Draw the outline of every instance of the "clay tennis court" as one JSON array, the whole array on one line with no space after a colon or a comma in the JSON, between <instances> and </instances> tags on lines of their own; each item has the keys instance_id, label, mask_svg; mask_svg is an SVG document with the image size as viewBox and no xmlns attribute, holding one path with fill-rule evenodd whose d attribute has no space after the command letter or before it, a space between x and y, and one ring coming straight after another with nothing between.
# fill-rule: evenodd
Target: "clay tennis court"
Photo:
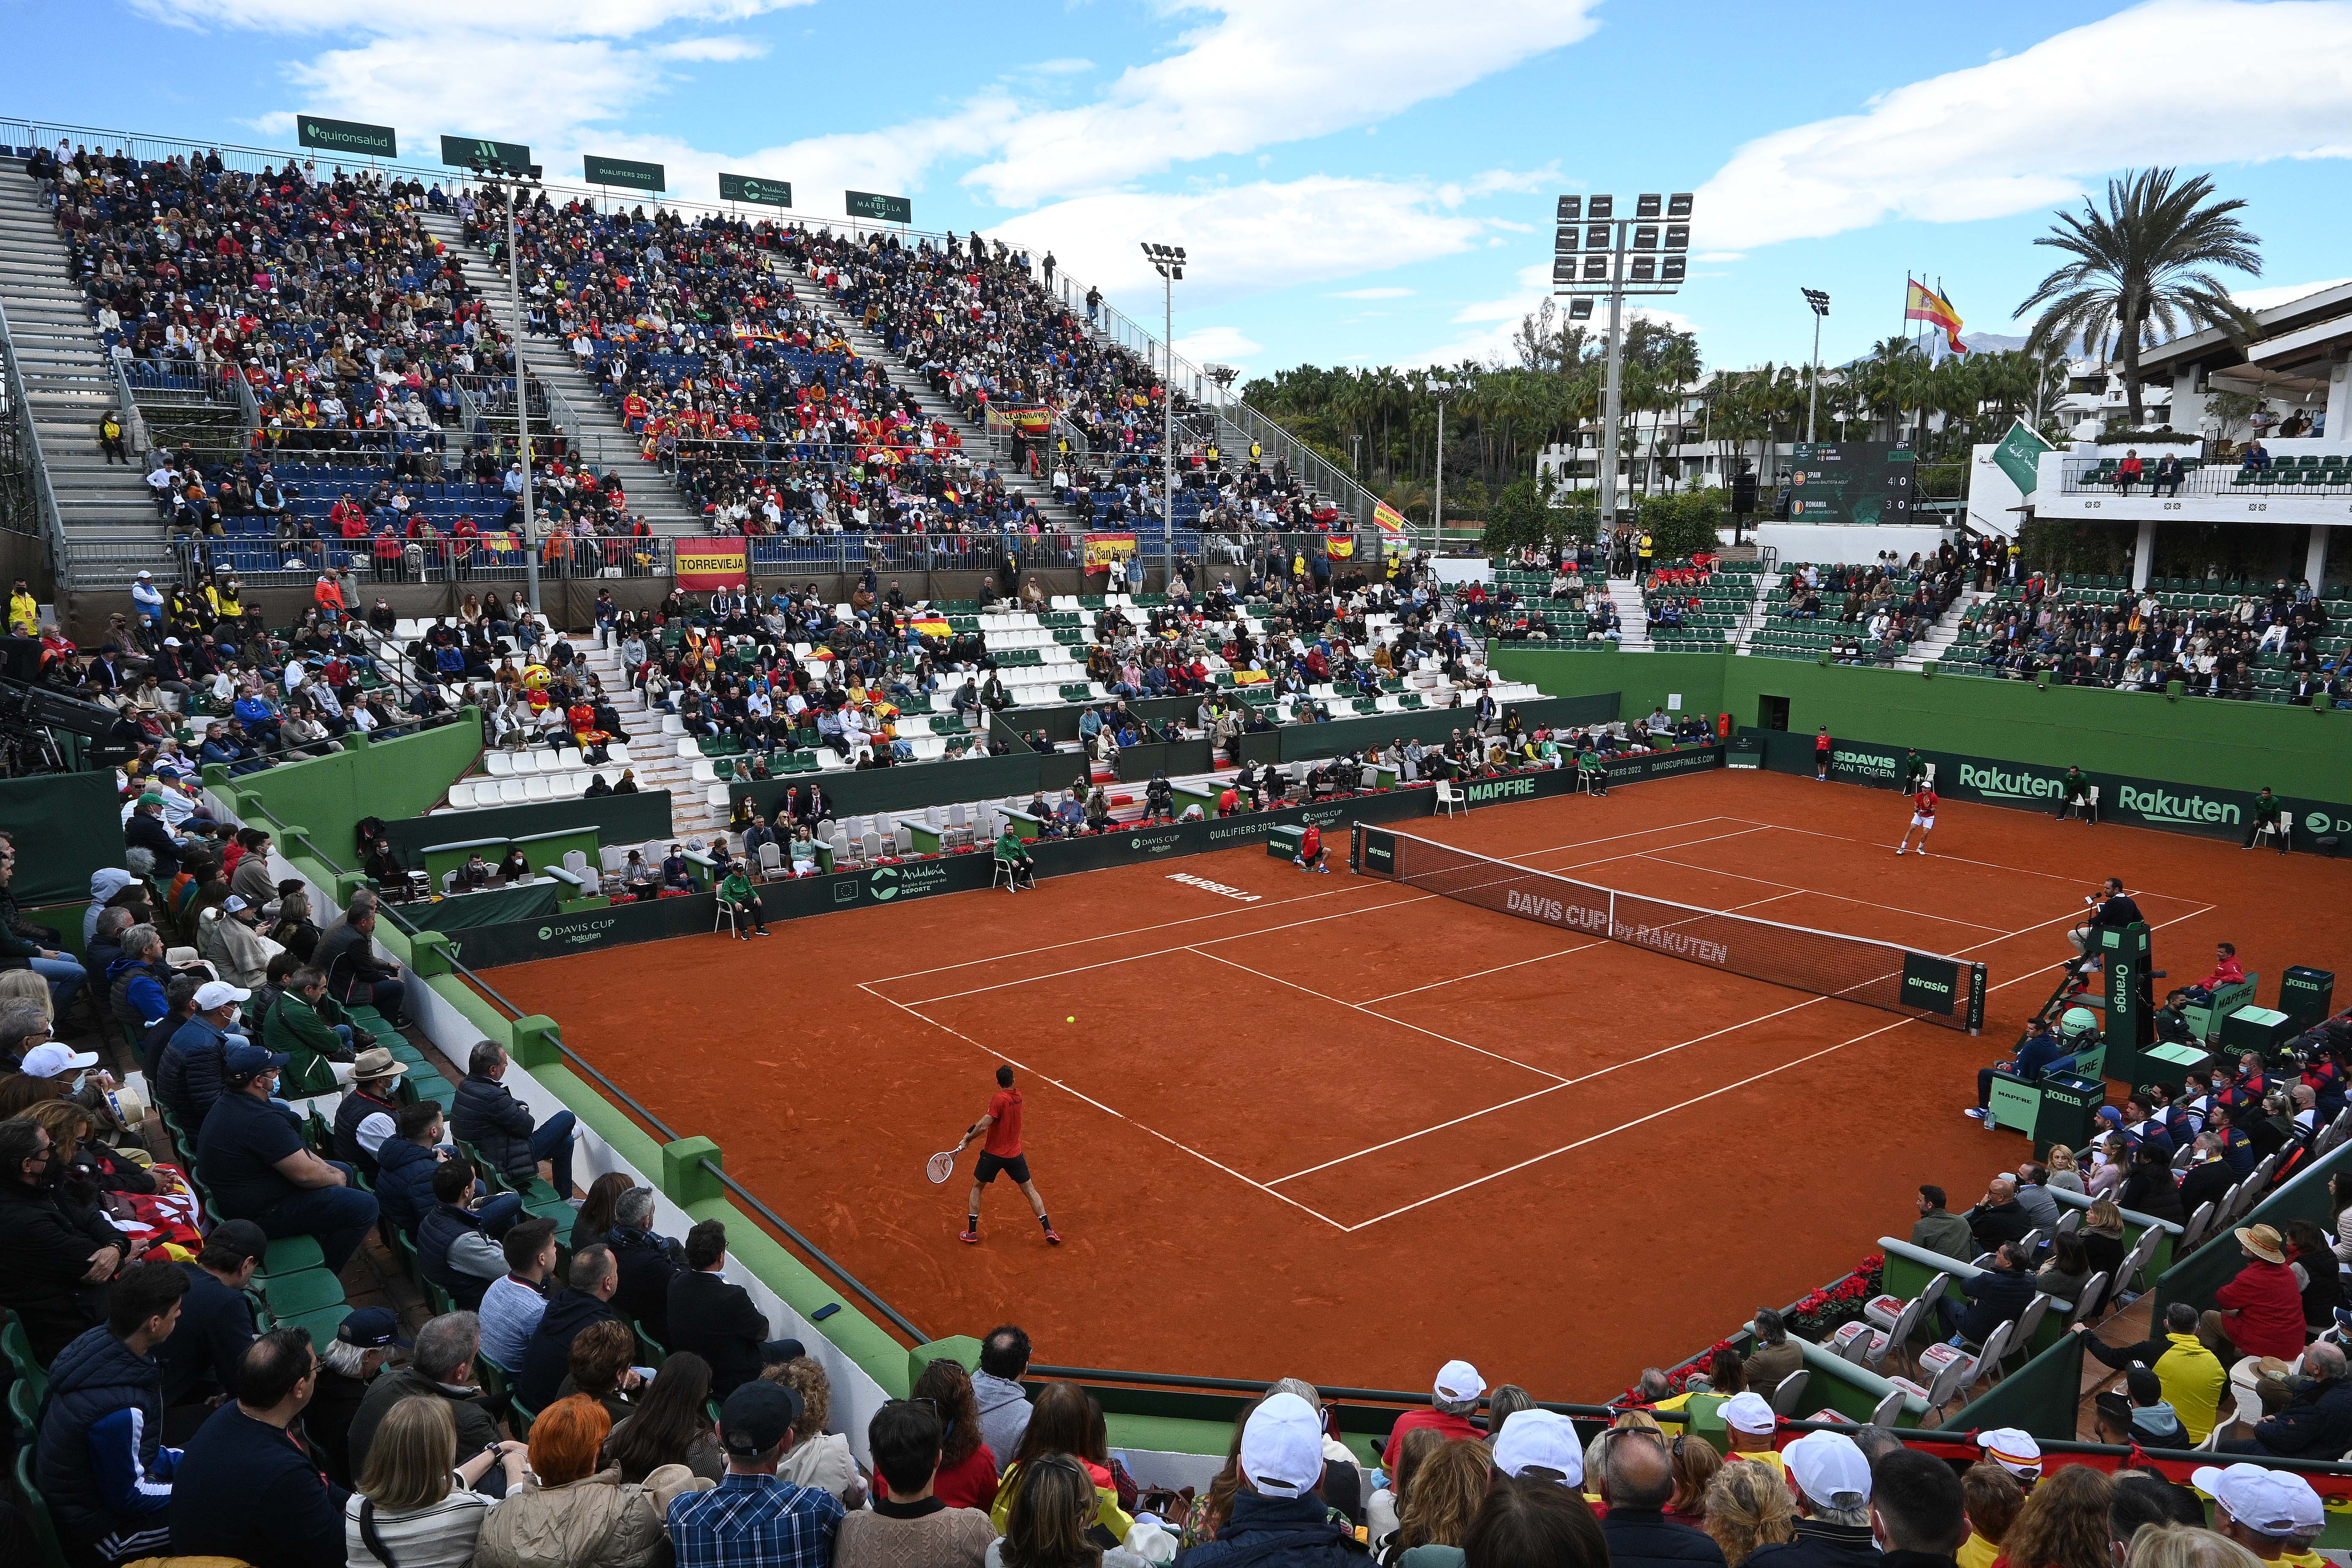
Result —
<instances>
[{"instance_id":1,"label":"clay tennis court","mask_svg":"<svg viewBox=\"0 0 2352 1568\"><path fill-rule=\"evenodd\" d=\"M560 1019L567 1044L682 1132L716 1138L734 1174L933 1336L1021 1321L1046 1363L1413 1389L1450 1355L1550 1398L1594 1398L1851 1268L1883 1233L1907 1234L1919 1182L1940 1182L1961 1208L2027 1145L1964 1118L1978 1066L2003 1055L2051 989L2085 890L2122 875L2157 931L2156 961L2180 980L2203 973L2215 940L2235 940L2269 998L2284 963L2345 968L2342 867L2208 840L1946 802L1928 859L1893 856L1908 805L1894 794L1773 773L1714 773L1396 825L1402 829L1599 885L1985 962L1991 985L1981 1038L1349 874L1307 875L1254 847L1044 880L1036 893L965 893L778 924L767 942L690 938L502 968L494 982L514 1002ZM1000 1181L987 1196L981 1247L959 1245L970 1158L940 1187L921 1169L983 1110L999 1059L1021 1069L1030 1163L1066 1246L1049 1249L1016 1190Z\"/></svg>"}]
</instances>

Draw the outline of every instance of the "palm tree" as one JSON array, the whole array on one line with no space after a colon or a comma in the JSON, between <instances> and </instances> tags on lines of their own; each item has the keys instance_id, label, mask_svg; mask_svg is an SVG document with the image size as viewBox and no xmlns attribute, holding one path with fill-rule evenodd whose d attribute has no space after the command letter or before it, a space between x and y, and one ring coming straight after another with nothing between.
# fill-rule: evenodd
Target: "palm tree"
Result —
<instances>
[{"instance_id":1,"label":"palm tree","mask_svg":"<svg viewBox=\"0 0 2352 1568\"><path fill-rule=\"evenodd\" d=\"M2184 320L2195 329L2225 328L2244 335L2257 325L2208 268L2221 267L2260 276L2259 241L2232 215L2246 205L2241 200L2209 202L2213 187L2202 174L2178 184L2174 169L2148 169L2110 180L2104 214L2085 199L2083 215L2058 214L2056 231L2034 241L2073 258L2050 274L2016 310L2017 313L2043 307L2030 336L2030 349L2064 343L2078 333L2087 345L2116 337L2121 356L2130 424L2137 428L2144 418L2137 358L2156 330L2174 336Z\"/></svg>"}]
</instances>

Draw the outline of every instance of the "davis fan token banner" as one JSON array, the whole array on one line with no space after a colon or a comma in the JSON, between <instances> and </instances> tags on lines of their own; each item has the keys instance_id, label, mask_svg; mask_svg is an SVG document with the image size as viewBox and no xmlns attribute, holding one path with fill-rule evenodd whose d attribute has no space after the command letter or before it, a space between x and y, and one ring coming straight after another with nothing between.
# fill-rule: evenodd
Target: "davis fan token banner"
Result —
<instances>
[{"instance_id":1,"label":"davis fan token banner","mask_svg":"<svg viewBox=\"0 0 2352 1568\"><path fill-rule=\"evenodd\" d=\"M682 589L700 591L748 587L748 552L745 540L740 539L677 540L673 546L677 584Z\"/></svg>"},{"instance_id":2,"label":"davis fan token banner","mask_svg":"<svg viewBox=\"0 0 2352 1568\"><path fill-rule=\"evenodd\" d=\"M1138 536L1132 532L1098 532L1087 535L1084 542L1084 572L1091 574L1108 571L1114 558L1133 561L1139 553Z\"/></svg>"}]
</instances>

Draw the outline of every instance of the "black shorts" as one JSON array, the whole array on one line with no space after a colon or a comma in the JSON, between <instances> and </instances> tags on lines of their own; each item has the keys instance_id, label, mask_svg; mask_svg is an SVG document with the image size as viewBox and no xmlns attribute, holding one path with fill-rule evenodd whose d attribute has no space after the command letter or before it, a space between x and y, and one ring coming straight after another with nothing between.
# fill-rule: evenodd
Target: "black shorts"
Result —
<instances>
[{"instance_id":1,"label":"black shorts","mask_svg":"<svg viewBox=\"0 0 2352 1568\"><path fill-rule=\"evenodd\" d=\"M991 1184L1000 1172L1007 1174L1018 1184L1027 1184L1032 1179L1024 1153L1003 1158L983 1151L974 1169L973 1179L976 1185Z\"/></svg>"}]
</instances>

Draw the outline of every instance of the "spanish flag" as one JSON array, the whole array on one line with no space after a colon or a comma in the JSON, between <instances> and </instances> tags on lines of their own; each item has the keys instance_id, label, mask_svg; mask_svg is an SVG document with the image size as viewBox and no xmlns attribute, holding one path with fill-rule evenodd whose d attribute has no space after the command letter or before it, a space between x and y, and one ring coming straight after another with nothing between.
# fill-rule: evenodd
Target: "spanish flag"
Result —
<instances>
[{"instance_id":1,"label":"spanish flag","mask_svg":"<svg viewBox=\"0 0 2352 1568\"><path fill-rule=\"evenodd\" d=\"M1325 540L1325 552L1327 559L1335 560L1352 559L1355 553L1355 541L1352 535L1331 535Z\"/></svg>"},{"instance_id":2,"label":"spanish flag","mask_svg":"<svg viewBox=\"0 0 2352 1568\"><path fill-rule=\"evenodd\" d=\"M911 622L913 630L920 635L944 638L952 636L950 625L944 616L934 614L919 616Z\"/></svg>"},{"instance_id":3,"label":"spanish flag","mask_svg":"<svg viewBox=\"0 0 2352 1568\"><path fill-rule=\"evenodd\" d=\"M1235 686L1248 686L1267 683L1272 679L1266 671L1256 669L1244 669L1234 672L1233 679Z\"/></svg>"},{"instance_id":4,"label":"spanish flag","mask_svg":"<svg viewBox=\"0 0 2352 1568\"><path fill-rule=\"evenodd\" d=\"M1949 351L1956 354L1964 354L1970 351L1960 340L1962 320L1947 298L1916 279L1906 279L1906 306L1904 318L1929 322L1944 329Z\"/></svg>"},{"instance_id":5,"label":"spanish flag","mask_svg":"<svg viewBox=\"0 0 2352 1568\"><path fill-rule=\"evenodd\" d=\"M1401 534L1406 531L1407 524L1402 515L1384 502L1376 501L1373 515L1376 525L1385 533Z\"/></svg>"}]
</instances>

